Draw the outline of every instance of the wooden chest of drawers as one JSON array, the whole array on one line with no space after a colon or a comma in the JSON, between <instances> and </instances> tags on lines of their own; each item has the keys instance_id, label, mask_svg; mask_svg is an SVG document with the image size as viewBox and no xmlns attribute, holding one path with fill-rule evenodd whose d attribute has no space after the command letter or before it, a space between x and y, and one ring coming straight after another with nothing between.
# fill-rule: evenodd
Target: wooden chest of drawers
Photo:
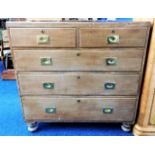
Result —
<instances>
[{"instance_id":1,"label":"wooden chest of drawers","mask_svg":"<svg viewBox=\"0 0 155 155\"><path fill-rule=\"evenodd\" d=\"M61 22L57 23L51 22L11 22L6 24L10 35L10 39L20 94L22 102L24 117L28 125L28 130L33 131L37 129L37 122L122 122L123 124L122 128L127 131L134 122L136 117L137 107L139 99L145 61L147 50L147 46L150 28L150 23L146 22L116 23L72 22Z\"/></svg>"},{"instance_id":2,"label":"wooden chest of drawers","mask_svg":"<svg viewBox=\"0 0 155 155\"><path fill-rule=\"evenodd\" d=\"M148 57L147 62L145 74L144 83L142 91L141 99L140 103L140 107L137 121L134 127L133 131L134 135L144 135L142 136L150 135L155 136L155 18L153 24L153 29L152 31Z\"/></svg>"}]
</instances>

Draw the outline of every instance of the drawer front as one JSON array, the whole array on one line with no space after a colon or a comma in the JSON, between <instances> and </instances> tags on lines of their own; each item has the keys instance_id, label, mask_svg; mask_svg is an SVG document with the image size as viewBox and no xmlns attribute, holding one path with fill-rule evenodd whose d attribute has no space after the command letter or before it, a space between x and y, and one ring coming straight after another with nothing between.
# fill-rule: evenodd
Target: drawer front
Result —
<instances>
[{"instance_id":1,"label":"drawer front","mask_svg":"<svg viewBox=\"0 0 155 155\"><path fill-rule=\"evenodd\" d=\"M145 46L145 42L146 36L147 28L127 28L129 29L118 28L114 29L110 28L82 28L79 30L80 36L80 47L126 47L124 46L130 47L134 47L138 46L139 47L143 47Z\"/></svg>"},{"instance_id":2,"label":"drawer front","mask_svg":"<svg viewBox=\"0 0 155 155\"><path fill-rule=\"evenodd\" d=\"M34 28L11 28L10 31L11 39L13 48L14 47L76 47L76 29L72 28L48 28L44 29L38 28L32 29Z\"/></svg>"},{"instance_id":3,"label":"drawer front","mask_svg":"<svg viewBox=\"0 0 155 155\"><path fill-rule=\"evenodd\" d=\"M25 117L26 120L30 121L34 120L49 121L81 121L112 121L116 122L123 121L132 121L134 116L135 108L136 101L135 98L118 98L90 97L77 97L73 98L65 97L40 97L30 96L28 97L24 96L23 98L22 96L23 109Z\"/></svg>"},{"instance_id":4,"label":"drawer front","mask_svg":"<svg viewBox=\"0 0 155 155\"><path fill-rule=\"evenodd\" d=\"M15 50L14 53L15 66L16 70L23 71L81 71L134 71L140 71L141 67L141 64L144 51L143 49L133 49L135 48L124 49L120 48L122 49L98 49L82 50L84 49L78 50L25 50Z\"/></svg>"},{"instance_id":5,"label":"drawer front","mask_svg":"<svg viewBox=\"0 0 155 155\"><path fill-rule=\"evenodd\" d=\"M31 94L40 94L40 95L44 94L48 94L55 95L53 94L66 95L136 95L137 93L138 84L139 80L139 75L135 74L135 75L124 74L100 73L87 73L81 72L75 73L71 72L67 73L49 73L46 72L42 73L33 72L35 73L27 72L29 73L19 73L18 76L20 86L20 90L22 95Z\"/></svg>"}]
</instances>

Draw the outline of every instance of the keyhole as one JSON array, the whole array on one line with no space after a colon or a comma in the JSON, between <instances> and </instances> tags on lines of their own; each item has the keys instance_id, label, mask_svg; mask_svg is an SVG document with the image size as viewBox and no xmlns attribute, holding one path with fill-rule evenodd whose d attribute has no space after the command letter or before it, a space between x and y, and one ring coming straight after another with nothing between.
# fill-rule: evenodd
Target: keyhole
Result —
<instances>
[{"instance_id":1,"label":"keyhole","mask_svg":"<svg viewBox=\"0 0 155 155\"><path fill-rule=\"evenodd\" d=\"M115 33L115 30L112 30L112 33Z\"/></svg>"},{"instance_id":2,"label":"keyhole","mask_svg":"<svg viewBox=\"0 0 155 155\"><path fill-rule=\"evenodd\" d=\"M82 101L79 99L76 101L79 103Z\"/></svg>"},{"instance_id":3,"label":"keyhole","mask_svg":"<svg viewBox=\"0 0 155 155\"><path fill-rule=\"evenodd\" d=\"M80 76L77 76L77 79L80 79Z\"/></svg>"},{"instance_id":4,"label":"keyhole","mask_svg":"<svg viewBox=\"0 0 155 155\"><path fill-rule=\"evenodd\" d=\"M44 35L45 31L46 30L41 30L41 34L42 32Z\"/></svg>"},{"instance_id":5,"label":"keyhole","mask_svg":"<svg viewBox=\"0 0 155 155\"><path fill-rule=\"evenodd\" d=\"M80 56L80 53L77 53L77 56Z\"/></svg>"}]
</instances>

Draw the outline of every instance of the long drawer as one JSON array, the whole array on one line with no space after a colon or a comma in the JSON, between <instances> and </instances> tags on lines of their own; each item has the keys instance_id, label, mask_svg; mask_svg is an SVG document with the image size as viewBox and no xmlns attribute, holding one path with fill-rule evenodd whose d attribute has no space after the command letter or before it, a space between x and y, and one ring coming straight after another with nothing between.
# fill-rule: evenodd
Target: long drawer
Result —
<instances>
[{"instance_id":1,"label":"long drawer","mask_svg":"<svg viewBox=\"0 0 155 155\"><path fill-rule=\"evenodd\" d=\"M80 40L80 47L121 47L137 47L135 46L144 47L145 45L145 41L147 33L147 28L143 28L144 27L140 28L82 28L79 30Z\"/></svg>"},{"instance_id":2,"label":"long drawer","mask_svg":"<svg viewBox=\"0 0 155 155\"><path fill-rule=\"evenodd\" d=\"M110 73L94 73L88 72L90 73L84 72L59 72L55 73L49 72L27 72L23 73L19 73L18 75L20 90L22 95L30 94L37 95L50 94L55 95L53 94L66 95L137 95L137 92L139 80L139 76L138 74Z\"/></svg>"},{"instance_id":3,"label":"long drawer","mask_svg":"<svg viewBox=\"0 0 155 155\"><path fill-rule=\"evenodd\" d=\"M28 121L38 120L43 121L61 121L59 122L68 121L74 121L72 122L78 121L82 122L83 121L112 121L116 122L123 121L132 121L134 116L135 106L135 98L116 98L94 97L72 97L74 98L68 97L49 97L45 96L41 97L31 96L25 96L23 97L22 98L23 108L25 119Z\"/></svg>"},{"instance_id":4,"label":"long drawer","mask_svg":"<svg viewBox=\"0 0 155 155\"><path fill-rule=\"evenodd\" d=\"M140 71L141 67L141 64L144 52L144 49L130 48L121 48L117 49L89 49L71 50L73 49L63 50L58 49L52 50L45 50L47 49L41 50L14 50L14 61L16 70L21 71Z\"/></svg>"},{"instance_id":5,"label":"long drawer","mask_svg":"<svg viewBox=\"0 0 155 155\"><path fill-rule=\"evenodd\" d=\"M11 28L10 30L10 34L12 43L11 43L13 47L76 47L76 29L74 28L42 28L44 29L38 28Z\"/></svg>"}]
</instances>

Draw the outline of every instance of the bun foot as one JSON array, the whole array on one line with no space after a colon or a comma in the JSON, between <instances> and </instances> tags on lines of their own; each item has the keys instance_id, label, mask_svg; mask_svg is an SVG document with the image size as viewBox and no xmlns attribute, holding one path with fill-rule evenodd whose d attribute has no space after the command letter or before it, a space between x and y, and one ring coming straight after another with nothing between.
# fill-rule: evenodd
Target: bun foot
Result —
<instances>
[{"instance_id":1,"label":"bun foot","mask_svg":"<svg viewBox=\"0 0 155 155\"><path fill-rule=\"evenodd\" d=\"M38 128L38 123L37 122L33 122L31 123L27 123L27 128L29 132L35 132Z\"/></svg>"},{"instance_id":2,"label":"bun foot","mask_svg":"<svg viewBox=\"0 0 155 155\"><path fill-rule=\"evenodd\" d=\"M121 129L125 132L130 132L132 127L132 125L127 123L123 123L121 126Z\"/></svg>"}]
</instances>

